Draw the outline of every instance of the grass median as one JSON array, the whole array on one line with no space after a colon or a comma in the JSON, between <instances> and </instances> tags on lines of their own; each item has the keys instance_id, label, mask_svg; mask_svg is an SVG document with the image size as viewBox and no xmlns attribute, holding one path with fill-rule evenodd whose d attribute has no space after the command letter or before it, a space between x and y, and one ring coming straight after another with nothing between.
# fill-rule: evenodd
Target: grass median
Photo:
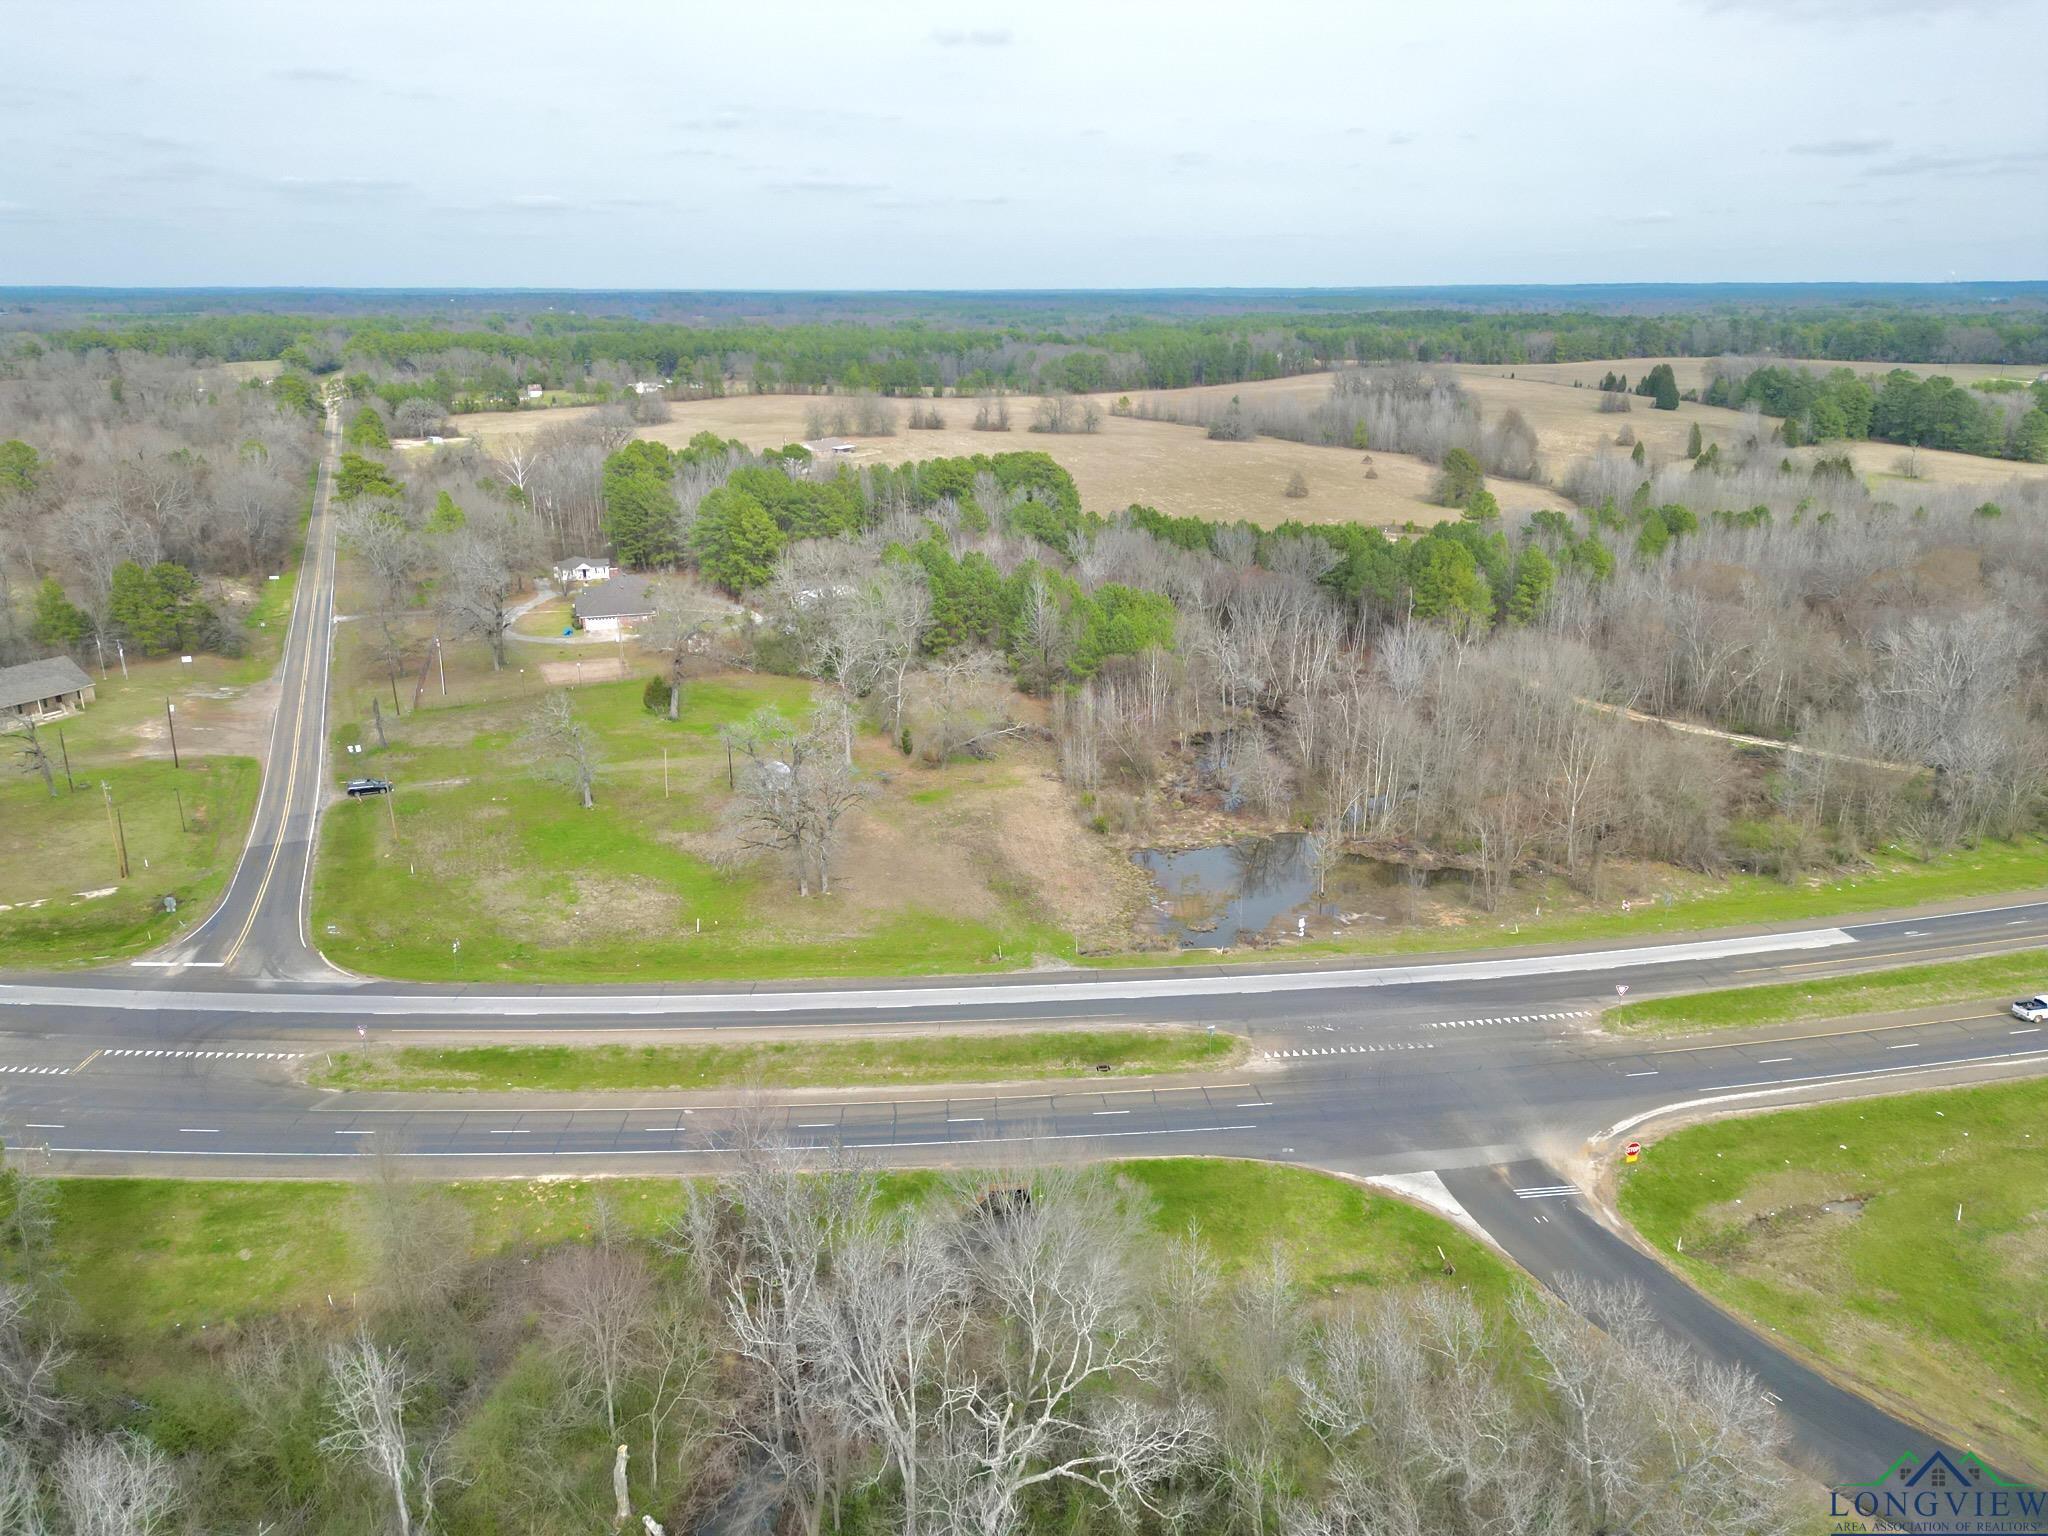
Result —
<instances>
[{"instance_id":1,"label":"grass median","mask_svg":"<svg viewBox=\"0 0 2048 1536\"><path fill-rule=\"evenodd\" d=\"M929 1085L1074 1077L1119 1077L1221 1068L1240 1058L1245 1041L1233 1034L1176 1029L1126 1029L825 1041L810 1040L708 1045L576 1045L411 1047L337 1053L310 1078L315 1087L415 1092L543 1091L576 1092Z\"/></svg>"},{"instance_id":2,"label":"grass median","mask_svg":"<svg viewBox=\"0 0 2048 1536\"><path fill-rule=\"evenodd\" d=\"M330 1295L343 1301L372 1283L372 1259L345 1182L78 1179L59 1182L55 1255L85 1331L113 1346L188 1337L196 1349L202 1330L278 1316L326 1317ZM1440 1217L1334 1177L1285 1165L1180 1158L1103 1165L1104 1175L1126 1177L1151 1200L1150 1230L1163 1242L1196 1227L1208 1252L1226 1273L1264 1261L1277 1246L1306 1293L1322 1296L1390 1285L1444 1283L1443 1262L1455 1265L1455 1280L1488 1307L1503 1302L1514 1283L1508 1264ZM489 1259L588 1239L594 1195L603 1192L630 1231L657 1234L679 1214L680 1180L633 1178L596 1181L552 1179L466 1182L448 1186L470 1212L472 1258ZM916 1171L877 1174L886 1204L944 1198L944 1186L962 1175Z\"/></svg>"},{"instance_id":3,"label":"grass median","mask_svg":"<svg viewBox=\"0 0 2048 1536\"><path fill-rule=\"evenodd\" d=\"M1636 1002L1607 1009L1602 1016L1603 1027L1620 1034L1653 1034L1756 1027L1821 1020L1943 1004L1998 1000L2048 989L2048 950L2029 950L2020 953L1917 965L1860 974L1710 991Z\"/></svg>"},{"instance_id":4,"label":"grass median","mask_svg":"<svg viewBox=\"0 0 2048 1536\"><path fill-rule=\"evenodd\" d=\"M1682 1130L1653 1143L1639 1166L1623 1171L1622 1212L1701 1289L1904 1410L1932 1420L1964 1443L1987 1450L2010 1474L2048 1471L2048 1171L2048 1081L2029 1081L1747 1116Z\"/></svg>"}]
</instances>

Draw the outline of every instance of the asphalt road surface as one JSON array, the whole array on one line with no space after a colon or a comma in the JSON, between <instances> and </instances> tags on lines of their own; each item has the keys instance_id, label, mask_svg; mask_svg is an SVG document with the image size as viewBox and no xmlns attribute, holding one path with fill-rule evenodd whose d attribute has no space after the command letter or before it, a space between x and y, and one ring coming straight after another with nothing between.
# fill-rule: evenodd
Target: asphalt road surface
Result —
<instances>
[{"instance_id":1,"label":"asphalt road surface","mask_svg":"<svg viewBox=\"0 0 2048 1536\"><path fill-rule=\"evenodd\" d=\"M999 1024L1166 1023L1224 1028L1250 1036L1252 1059L1215 1077L958 1091L788 1093L771 1104L795 1144L893 1166L1204 1153L1292 1161L1356 1175L1435 1175L1466 1216L1541 1281L1572 1273L1641 1283L1663 1323L1710 1355L1749 1366L1784 1417L1799 1461L1822 1478L1868 1477L1929 1437L1832 1384L1702 1298L1602 1224L1559 1165L1587 1169L1630 1127L1671 1109L1764 1106L1818 1095L1939 1085L2048 1069L2048 1035L1988 1008L1935 1009L1886 1021L1669 1040L1619 1041L1595 1028L1596 1011L1624 986L1635 997L2029 947L2048 943L2048 901L2008 902L1830 927L1398 962L1279 966L1254 974L1219 967L873 984L562 989L410 986L345 976L309 944L304 913L319 812L331 792L325 756L327 674L335 588L330 496L339 425L333 420L282 670L281 699L249 845L217 911L163 953L119 970L0 981L0 1136L66 1172L338 1177L378 1146L450 1175L708 1171L729 1147L736 1106L717 1095L489 1096L342 1094L306 1088L302 1072L319 1054L360 1044L457 1037L618 1039Z\"/></svg>"}]
</instances>

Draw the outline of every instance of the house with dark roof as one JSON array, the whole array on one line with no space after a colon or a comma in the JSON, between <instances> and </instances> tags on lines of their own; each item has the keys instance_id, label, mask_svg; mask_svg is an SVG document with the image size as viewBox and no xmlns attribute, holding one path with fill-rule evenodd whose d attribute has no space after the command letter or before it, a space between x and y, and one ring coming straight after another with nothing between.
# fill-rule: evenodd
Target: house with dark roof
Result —
<instances>
[{"instance_id":1,"label":"house with dark roof","mask_svg":"<svg viewBox=\"0 0 2048 1536\"><path fill-rule=\"evenodd\" d=\"M0 714L40 719L78 711L95 698L94 682L70 657L55 657L0 669Z\"/></svg>"},{"instance_id":2,"label":"house with dark roof","mask_svg":"<svg viewBox=\"0 0 2048 1536\"><path fill-rule=\"evenodd\" d=\"M610 637L630 631L654 612L654 580L646 575L622 574L586 587L576 594L573 604L575 616L585 633L593 636Z\"/></svg>"}]
</instances>

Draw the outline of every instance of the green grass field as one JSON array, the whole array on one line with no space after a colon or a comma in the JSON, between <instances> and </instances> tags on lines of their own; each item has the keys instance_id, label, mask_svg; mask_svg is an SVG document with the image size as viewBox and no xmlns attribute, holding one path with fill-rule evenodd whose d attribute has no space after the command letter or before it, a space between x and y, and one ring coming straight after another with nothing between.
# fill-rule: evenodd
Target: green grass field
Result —
<instances>
[{"instance_id":1,"label":"green grass field","mask_svg":"<svg viewBox=\"0 0 2048 1536\"><path fill-rule=\"evenodd\" d=\"M0 968L50 969L102 963L152 949L202 917L220 893L246 841L259 783L258 762L243 753L216 750L230 726L247 734L241 695L273 673L281 653L296 586L296 554L278 580L263 582L244 622L244 655L129 660L125 675L112 656L104 679L92 657L95 700L80 713L40 727L39 736L53 766L57 796L49 796L40 777L22 772L17 737L0 738L0 825L21 833L0 840ZM129 855L129 877L119 876L103 783L118 811ZM164 727L166 701L175 704L183 767L174 770ZM162 910L166 894L177 897L177 913Z\"/></svg>"},{"instance_id":2,"label":"green grass field","mask_svg":"<svg viewBox=\"0 0 2048 1536\"><path fill-rule=\"evenodd\" d=\"M146 951L202 916L223 887L246 839L259 777L255 761L240 757L187 759L181 771L166 762L95 760L88 771L73 757L80 787L69 793L60 772L57 798L49 798L39 778L0 783L0 822L22 833L0 840L0 900L12 909L0 912L0 967L50 968L91 964ZM119 878L103 782L120 814L129 857L130 877ZM177 897L177 914L163 911L163 896Z\"/></svg>"},{"instance_id":3,"label":"green grass field","mask_svg":"<svg viewBox=\"0 0 2048 1536\"><path fill-rule=\"evenodd\" d=\"M1684 1129L1651 1144L1641 1164L1623 1173L1622 1211L1694 1284L1915 1417L1925 1417L2019 1473L2048 1470L2048 1081L2034 1081L1775 1112Z\"/></svg>"},{"instance_id":4,"label":"green grass field","mask_svg":"<svg viewBox=\"0 0 2048 1536\"><path fill-rule=\"evenodd\" d=\"M2037 992L2048 986L2048 951L2034 950L2013 954L1910 966L1868 973L1752 987L1723 989L1631 1003L1605 1010L1602 1025L1621 1034L1646 1034L1767 1026L1951 1003L2008 1001L2012 995Z\"/></svg>"},{"instance_id":5,"label":"green grass field","mask_svg":"<svg viewBox=\"0 0 2048 1536\"><path fill-rule=\"evenodd\" d=\"M110 1343L160 1341L286 1313L323 1316L330 1293L343 1302L367 1283L352 1218L350 1186L336 1182L227 1182L112 1179L61 1182L57 1252L86 1333ZM1457 1283L1488 1304L1505 1298L1513 1282L1507 1264L1442 1219L1328 1176L1284 1166L1191 1159L1106 1164L1108 1173L1128 1178L1153 1201L1152 1227L1164 1237L1180 1235L1192 1221L1225 1269L1260 1260L1277 1243L1303 1285L1317 1294L1410 1283ZM473 1243L478 1256L544 1249L586 1235L592 1195L602 1189L634 1229L656 1233L676 1211L678 1184L674 1180L632 1179L596 1182L549 1180L470 1183L453 1186L474 1217ZM886 1200L945 1199L946 1175L882 1174ZM1455 1281L1446 1282L1438 1247L1456 1267Z\"/></svg>"},{"instance_id":6,"label":"green grass field","mask_svg":"<svg viewBox=\"0 0 2048 1536\"><path fill-rule=\"evenodd\" d=\"M1074 940L1023 900L1004 898L993 882L981 891L983 913L962 916L944 890L858 906L839 897L804 902L773 862L721 869L699 850L725 792L725 759L717 733L767 705L796 716L809 708L809 684L765 675L692 683L680 722L671 723L641 707L644 676L574 689L576 716L598 736L605 759L593 810L583 811L570 791L535 778L516 746L522 722L541 694L502 675L481 682L493 691L480 702L422 709L393 724L386 748L353 722L337 728L337 743L365 741L366 751L337 762L396 780L396 839L383 803L338 804L324 819L314 895L314 934L336 963L375 974L434 981L506 977L560 982L960 973L1008 968L1042 954L1072 956Z\"/></svg>"},{"instance_id":7,"label":"green grass field","mask_svg":"<svg viewBox=\"0 0 2048 1536\"><path fill-rule=\"evenodd\" d=\"M392 1091L594 1091L879 1085L904 1086L1106 1075L1126 1076L1224 1067L1240 1054L1242 1037L1219 1032L1127 1029L816 1042L770 1042L732 1045L403 1047L389 1052L339 1052L310 1079L318 1087Z\"/></svg>"}]
</instances>

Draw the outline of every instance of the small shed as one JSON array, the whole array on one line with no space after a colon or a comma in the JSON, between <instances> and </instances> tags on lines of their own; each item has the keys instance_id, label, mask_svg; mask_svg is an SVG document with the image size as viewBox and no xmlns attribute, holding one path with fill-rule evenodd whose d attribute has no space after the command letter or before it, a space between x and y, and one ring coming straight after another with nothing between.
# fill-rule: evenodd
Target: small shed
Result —
<instances>
[{"instance_id":1,"label":"small shed","mask_svg":"<svg viewBox=\"0 0 2048 1536\"><path fill-rule=\"evenodd\" d=\"M653 583L649 577L628 574L616 576L585 588L575 596L573 607L586 635L609 637L630 632L654 612Z\"/></svg>"},{"instance_id":2,"label":"small shed","mask_svg":"<svg viewBox=\"0 0 2048 1536\"><path fill-rule=\"evenodd\" d=\"M608 557L565 557L553 566L552 573L556 581L564 584L603 581L613 576L613 565Z\"/></svg>"},{"instance_id":3,"label":"small shed","mask_svg":"<svg viewBox=\"0 0 2048 1536\"><path fill-rule=\"evenodd\" d=\"M0 669L0 713L40 720L81 710L95 697L94 681L69 657L55 657Z\"/></svg>"},{"instance_id":4,"label":"small shed","mask_svg":"<svg viewBox=\"0 0 2048 1536\"><path fill-rule=\"evenodd\" d=\"M814 457L821 459L850 456L856 452L858 445L850 440L838 437L827 437L816 440L803 442L801 446L811 452Z\"/></svg>"}]
</instances>

